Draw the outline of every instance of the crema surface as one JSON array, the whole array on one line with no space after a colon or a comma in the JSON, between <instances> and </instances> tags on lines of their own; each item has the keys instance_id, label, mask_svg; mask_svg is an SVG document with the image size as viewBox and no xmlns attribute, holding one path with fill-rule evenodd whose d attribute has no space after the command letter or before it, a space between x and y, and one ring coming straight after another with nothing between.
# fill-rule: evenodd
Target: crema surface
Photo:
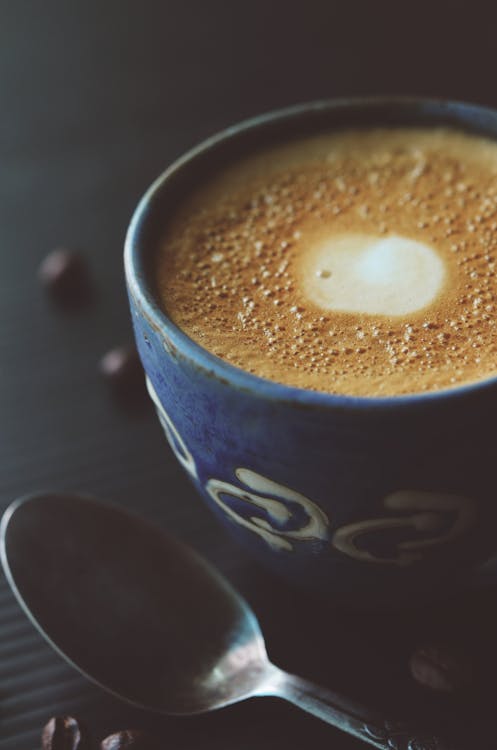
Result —
<instances>
[{"instance_id":1,"label":"crema surface","mask_svg":"<svg viewBox=\"0 0 497 750\"><path fill-rule=\"evenodd\" d=\"M496 278L497 240L497 143L451 130L402 128L346 131L296 141L252 155L216 175L187 199L168 223L156 260L155 277L164 310L190 337L222 359L259 376L301 388L361 396L386 396L445 389L497 374Z\"/></svg>"}]
</instances>

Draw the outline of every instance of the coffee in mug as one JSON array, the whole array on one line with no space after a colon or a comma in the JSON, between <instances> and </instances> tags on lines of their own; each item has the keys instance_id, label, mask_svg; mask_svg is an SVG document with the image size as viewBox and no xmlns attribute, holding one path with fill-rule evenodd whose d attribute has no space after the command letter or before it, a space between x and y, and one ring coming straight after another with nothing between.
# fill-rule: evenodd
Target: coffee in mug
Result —
<instances>
[{"instance_id":1,"label":"coffee in mug","mask_svg":"<svg viewBox=\"0 0 497 750\"><path fill-rule=\"evenodd\" d=\"M155 277L163 310L188 336L225 361L261 377L291 386L331 393L371 397L408 394L448 389L497 374L496 278L497 242L497 144L489 139L448 127L355 128L299 138L246 155L203 181L185 198L166 225L155 263Z\"/></svg>"}]
</instances>

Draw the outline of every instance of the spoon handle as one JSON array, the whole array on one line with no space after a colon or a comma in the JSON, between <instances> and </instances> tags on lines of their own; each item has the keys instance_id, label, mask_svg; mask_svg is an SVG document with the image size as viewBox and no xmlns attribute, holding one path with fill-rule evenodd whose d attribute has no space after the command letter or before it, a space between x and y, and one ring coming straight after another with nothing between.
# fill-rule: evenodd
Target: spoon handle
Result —
<instances>
[{"instance_id":1,"label":"spoon handle","mask_svg":"<svg viewBox=\"0 0 497 750\"><path fill-rule=\"evenodd\" d=\"M452 746L434 736L416 733L401 723L383 720L376 716L371 719L371 712L328 690L303 679L286 673L276 668L276 670L258 695L274 696L285 699L303 710L377 748L384 750L453 750Z\"/></svg>"}]
</instances>

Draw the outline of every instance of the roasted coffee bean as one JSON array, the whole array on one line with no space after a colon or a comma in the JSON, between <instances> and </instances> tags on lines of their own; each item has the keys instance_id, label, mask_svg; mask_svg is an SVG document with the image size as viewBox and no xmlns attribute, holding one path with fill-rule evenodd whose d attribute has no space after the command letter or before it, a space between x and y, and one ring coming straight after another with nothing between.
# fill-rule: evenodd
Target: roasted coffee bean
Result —
<instances>
[{"instance_id":1,"label":"roasted coffee bean","mask_svg":"<svg viewBox=\"0 0 497 750\"><path fill-rule=\"evenodd\" d=\"M40 280L52 297L59 302L69 306L73 305L77 306L89 300L92 294L92 287L89 269L83 258L76 252L63 248L57 248L48 254L41 263L39 270L39 276Z\"/></svg>"},{"instance_id":2,"label":"roasted coffee bean","mask_svg":"<svg viewBox=\"0 0 497 750\"><path fill-rule=\"evenodd\" d=\"M90 742L85 729L81 725L79 721L70 716L59 716L51 719L45 726L42 732L42 750L90 750Z\"/></svg>"},{"instance_id":3,"label":"roasted coffee bean","mask_svg":"<svg viewBox=\"0 0 497 750\"><path fill-rule=\"evenodd\" d=\"M472 680L473 672L471 661L466 654L454 647L433 644L420 647L412 654L409 665L411 674L420 685L433 690L441 692L452 693L463 690L469 686Z\"/></svg>"},{"instance_id":4,"label":"roasted coffee bean","mask_svg":"<svg viewBox=\"0 0 497 750\"><path fill-rule=\"evenodd\" d=\"M159 746L156 740L141 730L124 730L109 736L101 742L101 750L159 750Z\"/></svg>"},{"instance_id":5,"label":"roasted coffee bean","mask_svg":"<svg viewBox=\"0 0 497 750\"><path fill-rule=\"evenodd\" d=\"M102 358L100 362L100 370L103 375L111 384L115 389L122 392L131 391L138 388L142 388L144 383L144 375L142 366L137 351L134 347L129 347L124 346L114 348L107 352Z\"/></svg>"}]
</instances>

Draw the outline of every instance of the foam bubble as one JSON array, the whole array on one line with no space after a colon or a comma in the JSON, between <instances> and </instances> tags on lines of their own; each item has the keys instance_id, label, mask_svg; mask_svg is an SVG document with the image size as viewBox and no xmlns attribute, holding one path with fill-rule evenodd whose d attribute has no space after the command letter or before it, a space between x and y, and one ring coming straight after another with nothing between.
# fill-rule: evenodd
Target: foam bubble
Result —
<instances>
[{"instance_id":1,"label":"foam bubble","mask_svg":"<svg viewBox=\"0 0 497 750\"><path fill-rule=\"evenodd\" d=\"M314 249L306 253L305 261L302 265L303 288L309 300L326 310L393 316L405 315L422 309L434 301L442 288L445 276L444 263L436 251L426 244L402 236L392 236L384 238L360 234L344 234L322 240Z\"/></svg>"}]
</instances>

